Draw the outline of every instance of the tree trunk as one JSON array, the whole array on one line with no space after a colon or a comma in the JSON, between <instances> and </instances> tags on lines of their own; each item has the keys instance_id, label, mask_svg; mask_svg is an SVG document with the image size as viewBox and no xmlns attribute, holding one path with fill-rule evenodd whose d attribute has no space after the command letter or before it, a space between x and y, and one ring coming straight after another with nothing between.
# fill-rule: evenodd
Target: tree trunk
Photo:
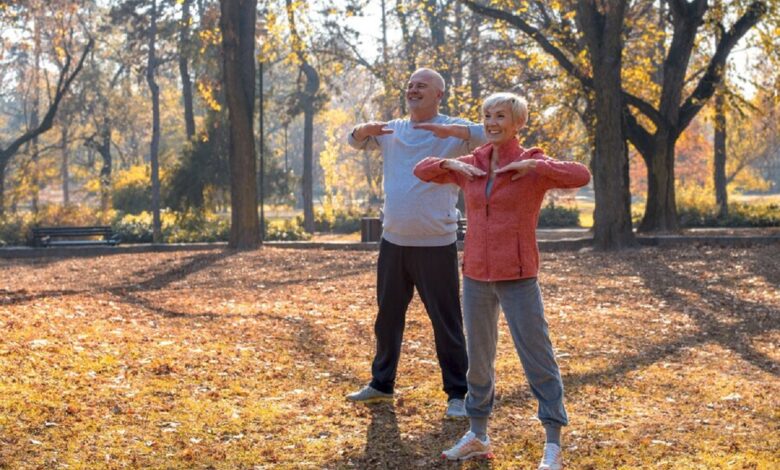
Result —
<instances>
[{"instance_id":1,"label":"tree trunk","mask_svg":"<svg viewBox=\"0 0 780 470\"><path fill-rule=\"evenodd\" d=\"M727 187L726 164L727 154L726 141L727 137L725 107L725 99L723 86L721 86L715 95L714 103L715 107L714 157L714 182L716 201L718 208L718 218L725 218L728 214L728 202Z\"/></svg>"},{"instance_id":2,"label":"tree trunk","mask_svg":"<svg viewBox=\"0 0 780 470\"><path fill-rule=\"evenodd\" d=\"M5 185L5 175L7 163L7 160L0 159L0 218L3 218L5 215L5 191L4 193Z\"/></svg>"},{"instance_id":3,"label":"tree trunk","mask_svg":"<svg viewBox=\"0 0 780 470\"><path fill-rule=\"evenodd\" d=\"M430 31L431 39L431 47L433 50L434 67L437 72L441 74L445 82L445 88L440 107L442 114L450 114L449 98L452 85L452 74L451 65L449 61L450 57L447 51L451 45L446 42L445 22L447 17L447 6L439 9L436 0L425 0L425 10Z\"/></svg>"},{"instance_id":4,"label":"tree trunk","mask_svg":"<svg viewBox=\"0 0 780 470\"><path fill-rule=\"evenodd\" d=\"M593 1L581 1L578 7L578 20L582 25L593 67L594 99L594 111L596 119L595 145L592 166L596 199L594 215L594 246L598 249L618 249L633 246L635 242L631 224L630 203L630 192L628 184L628 163L626 142L623 132L622 114L623 104L621 89L621 55L623 47L621 33L623 21L625 1L601 14Z\"/></svg>"},{"instance_id":5,"label":"tree trunk","mask_svg":"<svg viewBox=\"0 0 780 470\"><path fill-rule=\"evenodd\" d=\"M155 74L157 65L156 52L157 20L157 0L152 0L152 5L150 16L149 46L146 79L151 92L153 121L152 137L150 145L151 178L152 194L153 232L153 243L162 243L162 237L160 211L159 149L160 129L159 87L155 80Z\"/></svg>"},{"instance_id":6,"label":"tree trunk","mask_svg":"<svg viewBox=\"0 0 780 470\"><path fill-rule=\"evenodd\" d=\"M40 81L40 71L41 41L40 22L38 18L34 16L33 20L34 38L34 48L33 52L34 58L33 83L34 90L30 118L29 128L37 128L40 124L39 113L41 84ZM31 163L30 167L31 173L30 177L32 194L31 197L32 214L37 214L39 210L39 201L40 179L38 137L36 136L30 142L30 147Z\"/></svg>"},{"instance_id":7,"label":"tree trunk","mask_svg":"<svg viewBox=\"0 0 780 470\"><path fill-rule=\"evenodd\" d=\"M696 0L692 3L684 2L680 5L669 5L673 9L672 22L674 31L668 53L663 63L661 96L658 110L663 119L662 123L658 123L654 138L653 152L649 155L642 154L648 166L648 194L644 217L639 227L640 231L675 232L679 228L677 218L675 195L674 164L674 145L679 135L678 128L680 124L680 107L685 77L701 19L707 7L705 0Z\"/></svg>"},{"instance_id":8,"label":"tree trunk","mask_svg":"<svg viewBox=\"0 0 780 470\"><path fill-rule=\"evenodd\" d=\"M381 16L381 29L382 65L382 79L385 98L381 111L381 120L386 121L391 120L393 115L393 107L389 106L392 101L392 96L396 88L390 68L389 49L387 35L387 9L386 0L380 0Z\"/></svg>"},{"instance_id":9,"label":"tree trunk","mask_svg":"<svg viewBox=\"0 0 780 470\"><path fill-rule=\"evenodd\" d=\"M188 61L190 50L190 24L191 20L190 9L191 0L183 0L182 5L182 16L180 28L179 69L182 85L182 92L184 108L184 115L187 137L190 140L195 136L195 127L193 107L193 100L192 83L188 68Z\"/></svg>"},{"instance_id":10,"label":"tree trunk","mask_svg":"<svg viewBox=\"0 0 780 470\"><path fill-rule=\"evenodd\" d=\"M89 160L93 162L92 152L97 151L101 158L103 163L101 168L99 177L100 185L100 205L101 211L105 212L109 210L111 202L111 197L110 193L111 187L112 160L111 149L111 132L110 121L108 117L107 102L105 100L103 119L100 130L99 140L94 136L87 138L85 145L89 151Z\"/></svg>"},{"instance_id":11,"label":"tree trunk","mask_svg":"<svg viewBox=\"0 0 780 470\"><path fill-rule=\"evenodd\" d=\"M313 189L313 123L315 111L315 98L320 86L320 79L319 74L315 68L309 64L305 46L297 30L295 19L295 10L291 0L286 0L286 7L288 18L288 22L293 43L293 49L300 62L300 69L306 77L306 84L299 96L304 115L304 137L303 160L302 191L304 218L304 230L310 233L314 232Z\"/></svg>"},{"instance_id":12,"label":"tree trunk","mask_svg":"<svg viewBox=\"0 0 780 470\"><path fill-rule=\"evenodd\" d=\"M30 199L32 213L37 215L39 211L39 195L41 182L40 179L40 172L39 168L40 164L39 158L40 154L38 146L38 139L34 138L30 143L30 147L29 151L31 160L30 165L30 172L31 200Z\"/></svg>"},{"instance_id":13,"label":"tree trunk","mask_svg":"<svg viewBox=\"0 0 780 470\"><path fill-rule=\"evenodd\" d=\"M307 63L303 62L302 67L307 78L306 86L303 100L304 118L304 138L303 161L303 173L302 177L303 191L304 228L308 233L313 233L314 229L313 194L313 123L315 111L314 106L314 100L319 87L319 76L316 70Z\"/></svg>"},{"instance_id":14,"label":"tree trunk","mask_svg":"<svg viewBox=\"0 0 780 470\"><path fill-rule=\"evenodd\" d=\"M108 119L106 118L104 123L104 127L102 131L102 139L97 149L103 161L100 173L101 210L105 212L110 208L111 198L111 180L112 166L111 143L111 131L108 125Z\"/></svg>"},{"instance_id":15,"label":"tree trunk","mask_svg":"<svg viewBox=\"0 0 780 470\"><path fill-rule=\"evenodd\" d=\"M265 137L264 118L265 110L264 87L264 63L262 58L258 58L258 93L259 97L258 102L259 107L258 114L259 136L259 161L258 182L259 198L258 202L260 209L259 224L259 234L260 244L264 241L266 234L266 225L264 205L265 201Z\"/></svg>"},{"instance_id":16,"label":"tree trunk","mask_svg":"<svg viewBox=\"0 0 780 470\"><path fill-rule=\"evenodd\" d=\"M403 0L396 0L396 4L395 11L398 18L402 34L402 40L404 51L404 59L408 72L410 76L416 69L416 39L411 33L408 22L408 12ZM399 102L402 116L407 114L405 93L401 92L399 96Z\"/></svg>"},{"instance_id":17,"label":"tree trunk","mask_svg":"<svg viewBox=\"0 0 780 470\"><path fill-rule=\"evenodd\" d=\"M469 79L470 93L472 103L477 103L481 95L481 91L480 76L479 72L481 67L479 62L480 40L479 22L477 15L473 14L472 15L469 34L470 38Z\"/></svg>"},{"instance_id":18,"label":"tree trunk","mask_svg":"<svg viewBox=\"0 0 780 470\"><path fill-rule=\"evenodd\" d=\"M67 207L70 203L69 184L69 152L68 129L67 125L63 123L61 130L61 151L62 155L61 168L62 188L63 198L63 205Z\"/></svg>"},{"instance_id":19,"label":"tree trunk","mask_svg":"<svg viewBox=\"0 0 780 470\"><path fill-rule=\"evenodd\" d=\"M653 152L649 156L643 154L643 158L647 166L648 172L648 195L644 215L638 229L645 232L675 232L679 230L676 207L675 192L675 170L674 166L676 133L662 125L654 136Z\"/></svg>"},{"instance_id":20,"label":"tree trunk","mask_svg":"<svg viewBox=\"0 0 780 470\"><path fill-rule=\"evenodd\" d=\"M257 207L255 141L253 130L253 121L255 94L255 46L256 0L221 0L221 13L220 24L222 32L224 81L230 127L229 152L231 191L231 227L229 246L236 249L255 249L259 243L259 225Z\"/></svg>"}]
</instances>

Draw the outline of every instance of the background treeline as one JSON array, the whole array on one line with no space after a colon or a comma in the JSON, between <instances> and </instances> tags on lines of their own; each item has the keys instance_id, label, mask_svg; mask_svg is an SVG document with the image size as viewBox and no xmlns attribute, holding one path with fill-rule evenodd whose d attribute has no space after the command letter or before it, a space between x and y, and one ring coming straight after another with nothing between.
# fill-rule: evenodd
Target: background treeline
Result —
<instances>
[{"instance_id":1,"label":"background treeline","mask_svg":"<svg viewBox=\"0 0 780 470\"><path fill-rule=\"evenodd\" d=\"M258 181L265 202L266 238L298 239L321 230L355 231L359 216L376 213L381 204L381 157L376 153L356 152L346 146L345 137L355 122L401 117L406 113L402 89L410 72L424 65L440 70L449 84L442 111L479 121L479 103L489 92L517 90L531 102L531 120L522 137L526 144L544 147L549 155L590 163L595 173L595 224L610 229L600 234L607 246L624 243L625 221L648 231L674 230L683 225L778 225L778 202L750 205L729 203L729 196L774 192L780 188L779 98L780 2L714 1L444 1L438 0L258 1L256 32L257 102L256 140L263 171ZM229 229L230 183L219 0L25 0L0 3L0 240L4 243L23 243L30 225L110 223L129 241L205 241L226 239ZM556 194L542 224L576 224L579 211L568 194Z\"/></svg>"}]
</instances>

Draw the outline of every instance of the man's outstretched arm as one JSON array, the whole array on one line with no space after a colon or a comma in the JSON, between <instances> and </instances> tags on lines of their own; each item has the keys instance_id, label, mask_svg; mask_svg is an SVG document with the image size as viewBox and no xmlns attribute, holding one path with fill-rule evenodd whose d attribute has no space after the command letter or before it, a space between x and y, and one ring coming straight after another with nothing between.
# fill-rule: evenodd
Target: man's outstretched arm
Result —
<instances>
[{"instance_id":1,"label":"man's outstretched arm","mask_svg":"<svg viewBox=\"0 0 780 470\"><path fill-rule=\"evenodd\" d=\"M486 143L484 128L481 124L447 124L419 123L414 126L415 129L420 129L432 132L437 138L445 138L454 137L464 141L467 144L469 152Z\"/></svg>"},{"instance_id":2,"label":"man's outstretched arm","mask_svg":"<svg viewBox=\"0 0 780 470\"><path fill-rule=\"evenodd\" d=\"M359 124L355 126L348 137L348 141L351 146L357 149L368 149L378 148L378 143L375 138L379 136L393 133L392 129L387 128L387 122L375 121Z\"/></svg>"}]
</instances>

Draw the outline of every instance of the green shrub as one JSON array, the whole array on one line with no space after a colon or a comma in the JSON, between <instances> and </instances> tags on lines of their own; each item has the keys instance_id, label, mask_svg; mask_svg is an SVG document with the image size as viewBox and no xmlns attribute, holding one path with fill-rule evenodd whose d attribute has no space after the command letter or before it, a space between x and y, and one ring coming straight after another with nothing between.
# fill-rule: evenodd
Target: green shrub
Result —
<instances>
[{"instance_id":1,"label":"green shrub","mask_svg":"<svg viewBox=\"0 0 780 470\"><path fill-rule=\"evenodd\" d=\"M200 211L187 211L189 212L176 213L174 223L165 225L163 231L166 243L182 243L205 242L228 241L230 232L230 222L224 218L218 216L212 213Z\"/></svg>"},{"instance_id":2,"label":"green shrub","mask_svg":"<svg viewBox=\"0 0 780 470\"><path fill-rule=\"evenodd\" d=\"M178 213L164 210L161 214L162 235L165 243L190 243L224 241L228 240L230 227L229 221L214 214L198 211L190 211ZM138 214L127 214L116 220L112 225L114 231L121 237L122 243L151 243L153 238L152 215L149 211Z\"/></svg>"},{"instance_id":3,"label":"green shrub","mask_svg":"<svg viewBox=\"0 0 780 470\"><path fill-rule=\"evenodd\" d=\"M348 209L319 209L315 210L314 230L317 232L347 233L353 233L360 230L360 222L361 218L371 216L362 211L353 208ZM303 216L299 215L296 218L298 224L303 226Z\"/></svg>"},{"instance_id":4,"label":"green shrub","mask_svg":"<svg viewBox=\"0 0 780 470\"><path fill-rule=\"evenodd\" d=\"M307 240L311 239L311 235L304 231L302 224L299 221L297 217L293 219L275 220L267 221L265 241L294 241Z\"/></svg>"},{"instance_id":5,"label":"green shrub","mask_svg":"<svg viewBox=\"0 0 780 470\"><path fill-rule=\"evenodd\" d=\"M151 212L142 212L139 214L128 214L119 218L112 223L112 229L119 237L122 243L151 243L153 239L152 216Z\"/></svg>"},{"instance_id":6,"label":"green shrub","mask_svg":"<svg viewBox=\"0 0 780 470\"><path fill-rule=\"evenodd\" d=\"M138 214L151 209L151 180L149 174L149 169L147 165L135 165L125 170L118 172L115 177L112 188L112 204L113 208L125 214ZM160 169L161 193L161 198L164 202L167 198L167 173L162 169Z\"/></svg>"},{"instance_id":7,"label":"green shrub","mask_svg":"<svg viewBox=\"0 0 780 470\"><path fill-rule=\"evenodd\" d=\"M70 204L66 206L52 204L48 204L41 207L38 212L34 216L34 224L37 226L79 226L108 225L110 219L115 215L115 211L102 212L86 205Z\"/></svg>"},{"instance_id":8,"label":"green shrub","mask_svg":"<svg viewBox=\"0 0 780 470\"><path fill-rule=\"evenodd\" d=\"M553 202L542 208L539 215L538 226L545 228L570 227L580 227L579 214L579 210L575 207L556 206Z\"/></svg>"},{"instance_id":9,"label":"green shrub","mask_svg":"<svg viewBox=\"0 0 780 470\"><path fill-rule=\"evenodd\" d=\"M735 203L729 205L728 215L719 218L717 208L711 205L698 205L694 206L684 205L677 206L680 227L690 228L697 227L771 227L780 226L780 204L766 204L762 205L756 204Z\"/></svg>"},{"instance_id":10,"label":"green shrub","mask_svg":"<svg viewBox=\"0 0 780 470\"><path fill-rule=\"evenodd\" d=\"M15 214L8 214L0 219L0 246L19 246L29 244L30 228L32 225L32 217L29 215Z\"/></svg>"}]
</instances>

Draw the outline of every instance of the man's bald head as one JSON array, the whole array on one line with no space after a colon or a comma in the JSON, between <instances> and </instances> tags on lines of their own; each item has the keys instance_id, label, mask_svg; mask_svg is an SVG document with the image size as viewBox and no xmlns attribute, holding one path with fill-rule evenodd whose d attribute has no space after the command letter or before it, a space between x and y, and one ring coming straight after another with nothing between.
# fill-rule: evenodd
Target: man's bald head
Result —
<instances>
[{"instance_id":1,"label":"man's bald head","mask_svg":"<svg viewBox=\"0 0 780 470\"><path fill-rule=\"evenodd\" d=\"M431 119L437 116L439 107L444 94L444 81L440 74L431 69L426 68L422 68L417 70L411 75L407 84L406 93L406 100L410 115L410 119L417 122L426 121Z\"/></svg>"},{"instance_id":2,"label":"man's bald head","mask_svg":"<svg viewBox=\"0 0 780 470\"><path fill-rule=\"evenodd\" d=\"M416 78L423 77L429 78L431 82L437 89L443 93L445 90L445 81L441 74L434 70L429 68L419 68L414 71L410 77L410 82Z\"/></svg>"}]
</instances>

